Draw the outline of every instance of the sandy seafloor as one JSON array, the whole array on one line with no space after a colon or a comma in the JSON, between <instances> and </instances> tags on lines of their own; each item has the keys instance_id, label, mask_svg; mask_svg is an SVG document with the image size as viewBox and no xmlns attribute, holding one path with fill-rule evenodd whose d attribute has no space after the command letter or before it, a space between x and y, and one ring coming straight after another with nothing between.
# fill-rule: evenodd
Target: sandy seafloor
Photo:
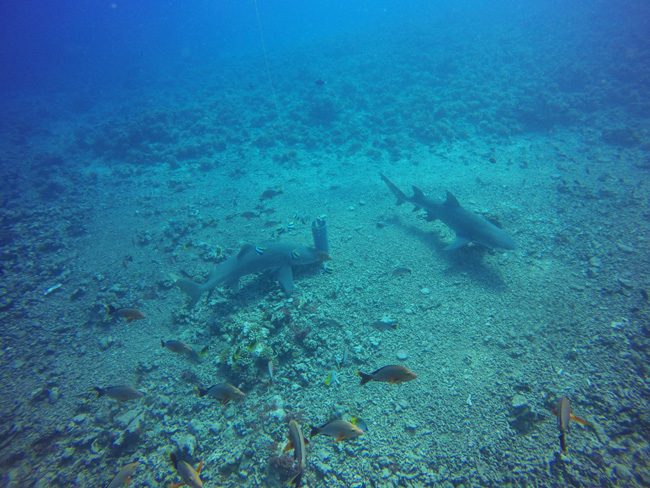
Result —
<instances>
[{"instance_id":1,"label":"sandy seafloor","mask_svg":"<svg viewBox=\"0 0 650 488\"><path fill-rule=\"evenodd\" d=\"M603 54L611 64L607 71L589 59L553 62L545 55L563 49L550 41L540 53L518 51L525 43L496 40L458 42L451 58L441 49L417 50L418 43L436 46L435 39L415 38L370 46L350 41L315 54L307 51L270 59L271 88L261 60L225 63L219 70L182 66L165 78L141 79L119 93L58 93L4 100L2 130L2 230L0 452L3 487L106 485L122 465L139 460L132 486L164 486L177 480L167 456L179 448L195 463L204 460L204 486L281 486L281 455L289 418L297 418L306 430L337 415L360 416L369 428L362 438L337 444L322 435L312 438L304 481L307 486L648 486L650 479L648 387L649 194L648 95L648 51L627 52L619 66L636 66L635 83L618 74L616 45ZM326 274L318 266L296 271L296 292L288 301L269 277L249 275L238 292L215 293L190 310L172 279L184 275L202 281L221 256L234 254L244 243L266 240L283 229L282 239L309 244L311 219L326 214L332 257ZM474 246L451 253L441 250L454 235L440 222L427 222L407 204L399 207L379 177L381 171L405 190L415 183L433 198L451 190L465 207L498 220L518 241L515 251L488 251ZM569 454L560 457L557 424L549 408L563 394L571 399L575 413L595 424L593 430L574 423L568 435ZM403 363L418 374L417 380L398 386L372 382L360 388L356 370L370 371L390 363ZM228 380L246 391L246 400L222 408L216 401L195 396L194 388ZM122 404L94 395L93 386L130 383L146 393L144 399ZM160 338L181 340L209 352L199 365L160 347ZM147 319L130 323L104 318L104 304L139 307ZM380 331L370 325L386 315L399 321L396 330ZM264 355L274 356L275 382L269 382ZM274 199L259 200L269 187L283 190ZM338 383L324 384L329 372L337 371ZM337 368L347 348L347 363Z\"/></svg>"}]
</instances>

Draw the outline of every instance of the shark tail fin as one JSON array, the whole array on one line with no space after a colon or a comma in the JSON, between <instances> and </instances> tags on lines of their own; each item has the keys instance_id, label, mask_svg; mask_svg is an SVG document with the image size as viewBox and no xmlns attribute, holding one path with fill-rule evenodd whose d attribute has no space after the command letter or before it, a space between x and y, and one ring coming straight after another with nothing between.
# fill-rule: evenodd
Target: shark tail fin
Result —
<instances>
[{"instance_id":1,"label":"shark tail fin","mask_svg":"<svg viewBox=\"0 0 650 488\"><path fill-rule=\"evenodd\" d=\"M392 182L384 175L380 172L380 177L385 183L393 194L396 196L397 202L396 202L398 206L407 201L408 201L408 197Z\"/></svg>"},{"instance_id":2,"label":"shark tail fin","mask_svg":"<svg viewBox=\"0 0 650 488\"><path fill-rule=\"evenodd\" d=\"M193 306L197 303L201 296L203 292L201 285L190 280L184 279L180 279L176 281L176 285L185 293L187 294L190 299L189 305Z\"/></svg>"}]
</instances>

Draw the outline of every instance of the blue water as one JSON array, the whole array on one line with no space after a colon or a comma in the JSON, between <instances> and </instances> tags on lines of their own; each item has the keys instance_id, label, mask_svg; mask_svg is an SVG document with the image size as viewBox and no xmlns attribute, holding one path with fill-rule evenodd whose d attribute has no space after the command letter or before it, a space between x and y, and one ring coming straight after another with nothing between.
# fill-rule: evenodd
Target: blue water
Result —
<instances>
[{"instance_id":1,"label":"blue water","mask_svg":"<svg viewBox=\"0 0 650 488\"><path fill-rule=\"evenodd\" d=\"M197 468L205 486L284 486L301 471L301 486L650 486L648 399L650 182L650 5L642 1L527 2L357 1L37 2L30 0L0 4L0 231L2 278L0 285L0 478L3 487L125 486L127 464L137 462L131 486L165 486L183 479L170 454ZM361 387L358 371L368 374L388 365L405 366L418 377L394 385L380 375ZM304 465L297 450L283 451L293 419L308 438L313 427L323 427L306 447ZM326 422L338 419L357 423L364 435L337 442ZM231 398L197 394L225 382L242 391ZM311 225L320 216L328 226L327 257L322 239L314 241ZM567 398L577 419L562 424L561 398ZM130 394L98 394L115 385L128 385ZM507 234L508 239L485 239L479 228ZM194 297L190 283L209 283Z\"/></svg>"}]
</instances>

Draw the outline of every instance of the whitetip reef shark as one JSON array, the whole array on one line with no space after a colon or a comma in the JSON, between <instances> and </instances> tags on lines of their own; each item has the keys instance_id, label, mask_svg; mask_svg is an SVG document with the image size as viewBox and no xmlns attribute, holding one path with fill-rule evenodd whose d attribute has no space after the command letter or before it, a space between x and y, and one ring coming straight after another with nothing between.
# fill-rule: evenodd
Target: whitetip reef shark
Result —
<instances>
[{"instance_id":1,"label":"whitetip reef shark","mask_svg":"<svg viewBox=\"0 0 650 488\"><path fill-rule=\"evenodd\" d=\"M421 189L413 185L413 196L409 197L385 176L381 173L380 176L397 199L397 206L408 201L415 206L414 210L425 209L427 216L427 220L431 221L439 219L456 233L456 239L444 249L448 251L455 250L464 246L470 242L476 243L489 248L511 250L515 248L515 241L509 234L484 218L462 207L454 195L447 191L445 202L435 201L425 196Z\"/></svg>"},{"instance_id":2,"label":"whitetip reef shark","mask_svg":"<svg viewBox=\"0 0 650 488\"><path fill-rule=\"evenodd\" d=\"M273 272L281 287L286 294L291 295L294 285L292 267L322 262L329 259L327 253L305 245L298 245L287 242L275 241L259 245L247 244L243 246L237 254L228 258L213 269L205 283L201 284L185 279L176 280L176 285L190 297L190 307L196 304L204 292L209 291L220 285L237 288L239 280L243 276L268 270Z\"/></svg>"}]
</instances>

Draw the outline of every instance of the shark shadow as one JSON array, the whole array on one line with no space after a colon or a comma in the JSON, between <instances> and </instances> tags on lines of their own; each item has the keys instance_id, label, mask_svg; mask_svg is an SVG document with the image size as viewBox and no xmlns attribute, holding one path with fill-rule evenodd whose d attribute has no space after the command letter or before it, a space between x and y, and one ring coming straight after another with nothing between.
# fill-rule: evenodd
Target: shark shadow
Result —
<instances>
[{"instance_id":1,"label":"shark shadow","mask_svg":"<svg viewBox=\"0 0 650 488\"><path fill-rule=\"evenodd\" d=\"M436 230L425 231L416 226L403 223L398 216L393 216L386 221L396 226L409 235L415 237L435 252L437 257L448 264L445 275L458 275L465 273L475 282L480 284L483 288L491 290L502 291L506 289L506 285L501 275L482 261L484 255L493 251L481 246L466 246L452 253L446 250L447 244Z\"/></svg>"}]
</instances>

